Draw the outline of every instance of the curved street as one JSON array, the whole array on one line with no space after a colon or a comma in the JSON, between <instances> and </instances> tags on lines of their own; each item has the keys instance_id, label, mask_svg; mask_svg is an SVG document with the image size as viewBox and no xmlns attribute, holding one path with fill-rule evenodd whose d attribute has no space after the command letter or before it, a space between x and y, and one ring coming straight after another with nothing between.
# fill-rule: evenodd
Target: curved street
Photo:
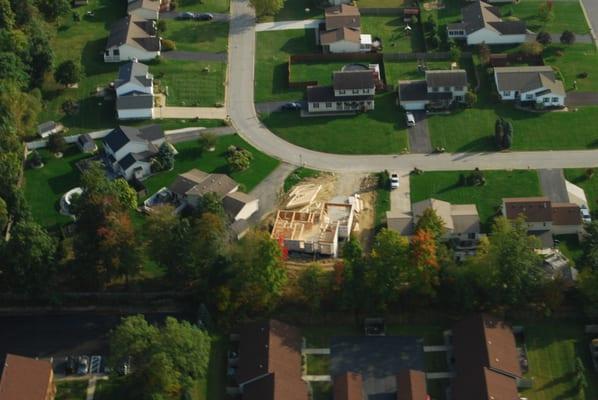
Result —
<instances>
[{"instance_id":1,"label":"curved street","mask_svg":"<svg viewBox=\"0 0 598 400\"><path fill-rule=\"evenodd\" d=\"M226 98L226 105L232 124L240 136L257 148L274 157L291 164L304 166L319 170L343 172L373 172L385 170L410 170L416 167L423 170L468 170L476 168L485 169L527 169L592 167L598 165L598 150L511 152L463 153L388 155L342 155L325 153L309 150L284 141L266 128L258 119L254 103L254 73L256 36L255 31L256 24L254 11L246 0L231 0L231 16L229 42L228 84ZM563 132L563 134L572 134L572 132Z\"/></svg>"}]
</instances>

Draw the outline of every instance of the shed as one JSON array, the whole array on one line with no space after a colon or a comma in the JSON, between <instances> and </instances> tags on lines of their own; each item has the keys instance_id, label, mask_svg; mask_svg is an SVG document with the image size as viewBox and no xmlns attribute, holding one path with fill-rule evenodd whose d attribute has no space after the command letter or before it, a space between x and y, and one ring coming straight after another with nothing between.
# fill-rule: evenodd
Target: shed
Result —
<instances>
[{"instance_id":1,"label":"shed","mask_svg":"<svg viewBox=\"0 0 598 400\"><path fill-rule=\"evenodd\" d=\"M46 138L53 134L58 133L63 131L64 127L62 124L59 124L53 121L46 121L46 122L39 124L37 128L37 132L40 137L45 138Z\"/></svg>"},{"instance_id":2,"label":"shed","mask_svg":"<svg viewBox=\"0 0 598 400\"><path fill-rule=\"evenodd\" d=\"M85 133L78 136L77 141L76 143L80 150L85 153L92 153L97 152L98 148L95 142L91 137L89 134Z\"/></svg>"}]
</instances>

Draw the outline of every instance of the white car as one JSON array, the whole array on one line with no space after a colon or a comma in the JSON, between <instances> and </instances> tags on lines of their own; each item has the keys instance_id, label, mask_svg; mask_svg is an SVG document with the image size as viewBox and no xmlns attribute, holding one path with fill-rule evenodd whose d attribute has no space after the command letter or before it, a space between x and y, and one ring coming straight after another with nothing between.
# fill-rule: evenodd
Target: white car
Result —
<instances>
[{"instance_id":1,"label":"white car","mask_svg":"<svg viewBox=\"0 0 598 400\"><path fill-rule=\"evenodd\" d=\"M400 184L399 179L399 175L396 173L392 173L390 176L390 183L391 189L395 189L399 187Z\"/></svg>"},{"instance_id":2,"label":"white car","mask_svg":"<svg viewBox=\"0 0 598 400\"><path fill-rule=\"evenodd\" d=\"M591 216L589 210L585 204L580 207L581 216L584 223L591 223Z\"/></svg>"},{"instance_id":3,"label":"white car","mask_svg":"<svg viewBox=\"0 0 598 400\"><path fill-rule=\"evenodd\" d=\"M414 125L416 124L415 119L413 113L409 112L406 112L406 118L407 126L410 127L416 126Z\"/></svg>"}]
</instances>

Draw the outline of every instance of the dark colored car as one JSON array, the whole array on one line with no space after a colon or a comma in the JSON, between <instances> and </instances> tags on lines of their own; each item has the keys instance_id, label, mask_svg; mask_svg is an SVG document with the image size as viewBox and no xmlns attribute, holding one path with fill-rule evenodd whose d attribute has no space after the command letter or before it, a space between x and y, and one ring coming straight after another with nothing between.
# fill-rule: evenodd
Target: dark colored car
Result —
<instances>
[{"instance_id":1,"label":"dark colored car","mask_svg":"<svg viewBox=\"0 0 598 400\"><path fill-rule=\"evenodd\" d=\"M297 110L301 109L301 104L297 102L291 102L285 104L280 108L283 110L288 110L290 111Z\"/></svg>"},{"instance_id":2,"label":"dark colored car","mask_svg":"<svg viewBox=\"0 0 598 400\"><path fill-rule=\"evenodd\" d=\"M209 13L199 13L201 14L196 14L195 17L196 20L205 21L210 21L214 19L214 18L213 14Z\"/></svg>"},{"instance_id":3,"label":"dark colored car","mask_svg":"<svg viewBox=\"0 0 598 400\"><path fill-rule=\"evenodd\" d=\"M176 16L176 19L181 20L191 20L196 18L196 14L195 14L191 12L183 12Z\"/></svg>"}]
</instances>

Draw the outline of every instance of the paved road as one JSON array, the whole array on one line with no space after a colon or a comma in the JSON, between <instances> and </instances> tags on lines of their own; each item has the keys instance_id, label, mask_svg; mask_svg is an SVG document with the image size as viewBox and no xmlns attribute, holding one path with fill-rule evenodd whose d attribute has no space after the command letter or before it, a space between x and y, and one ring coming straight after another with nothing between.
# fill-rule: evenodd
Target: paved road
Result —
<instances>
[{"instance_id":1,"label":"paved road","mask_svg":"<svg viewBox=\"0 0 598 400\"><path fill-rule=\"evenodd\" d=\"M255 25L255 11L249 6L247 0L232 0L229 45L229 58L227 108L233 125L239 134L255 147L272 156L292 164L303 165L317 170L344 172L374 172L384 170L410 170L417 167L423 170L470 170L477 167L481 169L527 169L583 167L594 167L598 165L598 150L589 150L497 153L450 153L427 155L420 154L398 155L360 155L356 156L329 154L308 150L287 142L272 133L257 118L254 101Z\"/></svg>"},{"instance_id":2,"label":"paved road","mask_svg":"<svg viewBox=\"0 0 598 400\"><path fill-rule=\"evenodd\" d=\"M187 128L179 130L174 133L170 133L166 132L168 142L173 143L177 143L184 142L199 138L202 133L210 132L218 136L222 136L234 134L235 132L234 128L226 126L225 127L209 128Z\"/></svg>"},{"instance_id":3,"label":"paved road","mask_svg":"<svg viewBox=\"0 0 598 400\"><path fill-rule=\"evenodd\" d=\"M566 101L566 105L570 107L575 106L598 105L598 92L580 92L572 91L567 93Z\"/></svg>"},{"instance_id":4,"label":"paved road","mask_svg":"<svg viewBox=\"0 0 598 400\"><path fill-rule=\"evenodd\" d=\"M538 171L542 193L554 202L569 202L569 198L566 187L564 175L562 169L542 169Z\"/></svg>"},{"instance_id":5,"label":"paved road","mask_svg":"<svg viewBox=\"0 0 598 400\"><path fill-rule=\"evenodd\" d=\"M288 30L309 29L314 29L318 27L322 20L318 19L307 19L309 20L289 21L282 21L261 23L257 24L255 28L257 32L268 31Z\"/></svg>"},{"instance_id":6,"label":"paved road","mask_svg":"<svg viewBox=\"0 0 598 400\"><path fill-rule=\"evenodd\" d=\"M421 153L426 154L431 153L433 149L430 138L426 115L425 111L413 112L416 121L416 125L412 127L408 128L409 139L410 149L411 153Z\"/></svg>"},{"instance_id":7,"label":"paved road","mask_svg":"<svg viewBox=\"0 0 598 400\"><path fill-rule=\"evenodd\" d=\"M225 22L230 20L230 14L220 13L211 13L214 17L215 18L211 21L214 22ZM182 12L180 11L171 11L167 12L164 12L160 13L160 18L163 19L175 19L177 15L178 15ZM201 23L210 23L207 21L194 21L192 22ZM193 21L188 21L191 22Z\"/></svg>"},{"instance_id":8,"label":"paved road","mask_svg":"<svg viewBox=\"0 0 598 400\"><path fill-rule=\"evenodd\" d=\"M590 24L591 30L590 34L596 41L596 35L598 31L598 0L581 0L581 4L587 19Z\"/></svg>"},{"instance_id":9,"label":"paved road","mask_svg":"<svg viewBox=\"0 0 598 400\"><path fill-rule=\"evenodd\" d=\"M223 62L227 62L228 57L226 52L215 53L211 52L200 52L180 51L174 50L172 51L163 52L162 55L165 59L179 60L186 61L208 61Z\"/></svg>"}]
</instances>

